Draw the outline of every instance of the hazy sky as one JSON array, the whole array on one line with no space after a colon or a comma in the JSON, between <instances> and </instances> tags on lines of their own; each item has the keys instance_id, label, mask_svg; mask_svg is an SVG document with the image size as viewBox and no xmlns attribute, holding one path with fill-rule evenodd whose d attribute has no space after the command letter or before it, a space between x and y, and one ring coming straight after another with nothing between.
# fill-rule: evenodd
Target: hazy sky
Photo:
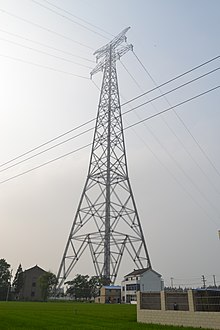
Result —
<instances>
[{"instance_id":1,"label":"hazy sky","mask_svg":"<svg viewBox=\"0 0 220 330\"><path fill-rule=\"evenodd\" d=\"M158 85L220 54L219 38L220 24L220 1L185 0L181 1L175 0L114 0L110 1L68 0L0 0L0 138L1 144L0 165L95 117L99 98L99 91L89 78L89 74L96 64L93 53L126 27L131 27L127 34L128 42L133 44L135 53ZM213 274L220 285L220 267L219 263L220 245L218 234L220 227L220 152L219 148L220 132L220 90L218 89L157 117L125 131L129 174L153 268L163 275L166 285L170 285L170 278L174 277L174 284L201 285L201 276L205 275L208 284L213 284ZM8 181L4 181L92 142L92 131L16 166L8 167L34 154L30 154L0 167L0 256L8 261L15 272L20 262L25 269L37 264L47 270L57 272L86 177L89 163L90 148L83 149L48 165ZM125 127L153 114L219 85L220 76L219 70L171 94L123 117ZM121 103L155 87L154 82L140 64L134 54L130 51L117 63ZM219 67L220 58L160 89L165 92ZM89 258L86 253L74 272L93 275L94 271ZM123 261L118 280L135 266L131 263ZM158 95L157 91L129 105L134 106ZM102 73L93 77L96 85L101 86ZM61 141L83 131L83 128L57 141ZM122 107L123 112L130 107Z\"/></svg>"}]
</instances>

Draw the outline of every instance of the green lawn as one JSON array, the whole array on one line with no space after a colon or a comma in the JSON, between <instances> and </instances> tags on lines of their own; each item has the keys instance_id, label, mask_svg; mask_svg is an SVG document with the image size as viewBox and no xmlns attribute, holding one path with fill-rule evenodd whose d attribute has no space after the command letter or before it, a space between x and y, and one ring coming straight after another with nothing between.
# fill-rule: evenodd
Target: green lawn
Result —
<instances>
[{"instance_id":1,"label":"green lawn","mask_svg":"<svg viewBox=\"0 0 220 330\"><path fill-rule=\"evenodd\" d=\"M0 302L0 330L7 329L26 329L30 330L35 329L41 330L46 329L61 329L65 330L72 329L94 329L133 330L137 329L162 330L166 330L170 329L175 330L181 330L182 328L176 327L156 325L138 324L136 321L136 305L117 305L105 304L107 305L88 303L56 302L41 303L19 302ZM194 328L184 328L185 329L196 329Z\"/></svg>"}]
</instances>

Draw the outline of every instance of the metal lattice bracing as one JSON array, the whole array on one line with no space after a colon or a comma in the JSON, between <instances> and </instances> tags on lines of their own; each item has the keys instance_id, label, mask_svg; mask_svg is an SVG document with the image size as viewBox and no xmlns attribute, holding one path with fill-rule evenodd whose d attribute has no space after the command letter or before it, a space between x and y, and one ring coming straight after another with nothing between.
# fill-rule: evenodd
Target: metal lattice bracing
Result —
<instances>
[{"instance_id":1,"label":"metal lattice bracing","mask_svg":"<svg viewBox=\"0 0 220 330\"><path fill-rule=\"evenodd\" d=\"M116 67L116 60L132 48L132 45L120 46L125 40L125 34L128 28L123 31L108 44L95 52L98 60L102 59L91 73L92 75L100 70L104 70L102 85L90 161L88 174L64 253L58 273L59 286L61 286L85 251L89 249L95 269L96 275L107 278L110 283L114 283L117 276L120 264L125 251L126 250L136 268L151 267L150 260L135 203L128 175L119 94Z\"/></svg>"}]
</instances>

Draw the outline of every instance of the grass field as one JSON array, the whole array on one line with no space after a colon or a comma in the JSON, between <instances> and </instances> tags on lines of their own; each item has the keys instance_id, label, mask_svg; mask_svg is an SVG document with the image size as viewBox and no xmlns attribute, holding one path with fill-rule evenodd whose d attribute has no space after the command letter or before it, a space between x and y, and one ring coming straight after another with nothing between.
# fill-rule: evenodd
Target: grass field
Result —
<instances>
[{"instance_id":1,"label":"grass field","mask_svg":"<svg viewBox=\"0 0 220 330\"><path fill-rule=\"evenodd\" d=\"M162 330L169 330L167 329L177 330L184 329L178 327L154 325L140 324L136 322L136 305L122 305L78 303L66 302L43 303L17 302L0 302L0 330L7 329L26 329L30 330L35 329L41 330L46 329L58 329L62 330L75 329L94 329L133 330L137 329ZM183 328L187 330L196 328Z\"/></svg>"}]
</instances>

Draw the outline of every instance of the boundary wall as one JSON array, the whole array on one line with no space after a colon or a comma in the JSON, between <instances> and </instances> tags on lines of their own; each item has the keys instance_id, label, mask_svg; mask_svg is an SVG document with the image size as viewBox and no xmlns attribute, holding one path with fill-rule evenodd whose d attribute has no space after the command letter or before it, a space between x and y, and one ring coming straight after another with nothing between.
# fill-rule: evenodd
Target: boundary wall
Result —
<instances>
[{"instance_id":1,"label":"boundary wall","mask_svg":"<svg viewBox=\"0 0 220 330\"><path fill-rule=\"evenodd\" d=\"M165 325L184 326L211 329L216 329L220 330L220 311L196 311L195 298L192 290L187 290L187 297L188 299L187 304L187 308L183 308L183 310L179 310L174 307L173 310L167 309L166 296L166 292L162 291L159 293L160 297L160 308L154 309L153 304L151 309L151 304L146 305L147 297L152 295L152 293L137 292L137 322L144 323L148 323ZM178 296L178 293L175 294Z\"/></svg>"}]
</instances>

